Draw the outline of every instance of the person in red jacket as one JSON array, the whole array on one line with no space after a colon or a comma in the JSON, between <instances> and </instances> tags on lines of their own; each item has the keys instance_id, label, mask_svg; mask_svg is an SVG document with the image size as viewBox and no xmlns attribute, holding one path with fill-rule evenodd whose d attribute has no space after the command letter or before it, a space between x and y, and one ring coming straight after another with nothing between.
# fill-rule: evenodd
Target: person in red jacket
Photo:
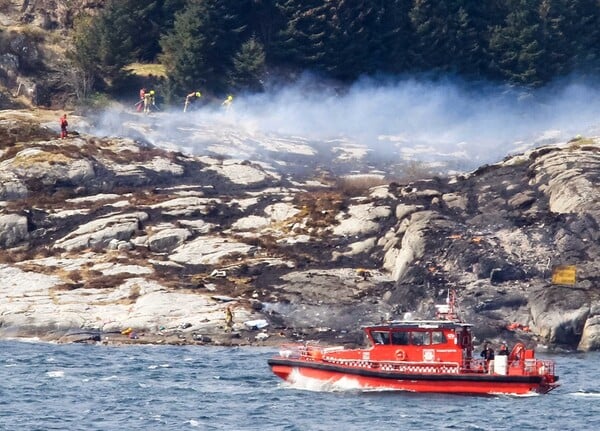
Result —
<instances>
[{"instance_id":1,"label":"person in red jacket","mask_svg":"<svg viewBox=\"0 0 600 431\"><path fill-rule=\"evenodd\" d=\"M64 113L62 117L60 117L61 137L63 139L67 137L68 133L67 128L68 126L67 115L65 114Z\"/></svg>"},{"instance_id":2,"label":"person in red jacket","mask_svg":"<svg viewBox=\"0 0 600 431\"><path fill-rule=\"evenodd\" d=\"M144 101L146 92L146 88L144 87L145 88L141 88L139 94L140 99L135 105L136 111L138 112L142 112L144 105Z\"/></svg>"}]
</instances>

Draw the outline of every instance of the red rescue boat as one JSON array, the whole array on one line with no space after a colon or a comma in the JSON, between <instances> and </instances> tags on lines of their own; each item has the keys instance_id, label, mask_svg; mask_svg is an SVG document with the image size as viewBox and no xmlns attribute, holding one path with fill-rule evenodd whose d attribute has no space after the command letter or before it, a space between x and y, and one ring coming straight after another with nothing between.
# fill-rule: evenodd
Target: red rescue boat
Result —
<instances>
[{"instance_id":1,"label":"red rescue boat","mask_svg":"<svg viewBox=\"0 0 600 431\"><path fill-rule=\"evenodd\" d=\"M473 357L472 325L460 321L454 311L454 294L442 305L437 305L437 315L435 320L394 321L364 328L371 346L363 349L346 349L342 347L326 347L307 344L282 346L278 356L269 359L268 363L274 374L292 383L301 378L315 379L322 382L334 383L344 379L352 381L355 386L368 390L375 389L464 394L508 394L521 395L533 393L547 393L559 386L554 361L535 358L534 350L527 349L523 343L517 343L508 355L496 355L492 361Z\"/></svg>"}]
</instances>

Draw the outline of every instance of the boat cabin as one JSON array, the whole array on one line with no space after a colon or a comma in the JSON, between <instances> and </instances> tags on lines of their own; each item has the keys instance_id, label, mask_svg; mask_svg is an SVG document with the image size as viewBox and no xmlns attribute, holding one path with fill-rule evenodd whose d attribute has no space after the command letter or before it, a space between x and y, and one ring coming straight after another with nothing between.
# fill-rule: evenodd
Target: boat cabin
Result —
<instances>
[{"instance_id":1,"label":"boat cabin","mask_svg":"<svg viewBox=\"0 0 600 431\"><path fill-rule=\"evenodd\" d=\"M373 361L396 361L467 364L471 362L473 349L471 329L472 325L458 322L434 320L430 321L395 321L382 325L366 327L365 332L371 347L369 351L369 359Z\"/></svg>"}]
</instances>

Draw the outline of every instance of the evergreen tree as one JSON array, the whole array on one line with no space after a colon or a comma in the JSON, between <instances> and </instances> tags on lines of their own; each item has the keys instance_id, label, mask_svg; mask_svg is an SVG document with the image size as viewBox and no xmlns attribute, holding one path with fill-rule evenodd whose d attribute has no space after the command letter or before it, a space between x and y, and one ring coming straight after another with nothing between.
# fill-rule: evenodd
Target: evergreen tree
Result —
<instances>
[{"instance_id":1,"label":"evergreen tree","mask_svg":"<svg viewBox=\"0 0 600 431\"><path fill-rule=\"evenodd\" d=\"M323 71L325 67L326 46L328 45L331 32L330 19L330 7L322 0L278 0L277 5L287 23L286 27L277 36L276 46L274 52L276 59L281 63L300 69L309 69Z\"/></svg>"},{"instance_id":2,"label":"evergreen tree","mask_svg":"<svg viewBox=\"0 0 600 431\"><path fill-rule=\"evenodd\" d=\"M131 28L134 19L131 15L122 13L122 4L116 0L110 0L100 14L95 17L82 17L78 19L74 27L72 49L69 56L80 73L91 86L86 83L85 87L89 87L87 94L91 89L105 86L123 74L122 68L135 57L134 44ZM129 6L134 0L124 0Z\"/></svg>"},{"instance_id":3,"label":"evergreen tree","mask_svg":"<svg viewBox=\"0 0 600 431\"><path fill-rule=\"evenodd\" d=\"M380 2L369 0L340 0L331 4L330 17L331 35L325 48L324 68L336 78L348 81L355 79L362 74L371 74L377 71L379 64L377 60L378 49L381 44L382 16L384 11Z\"/></svg>"},{"instance_id":4,"label":"evergreen tree","mask_svg":"<svg viewBox=\"0 0 600 431\"><path fill-rule=\"evenodd\" d=\"M203 70L197 67L198 63L205 61L203 54L205 47L209 42L203 31L203 8L200 3L192 3L185 9L176 14L172 31L161 38L160 43L162 50L161 62L165 67L170 80L176 91L184 92L201 85L206 86L207 82Z\"/></svg>"},{"instance_id":5,"label":"evergreen tree","mask_svg":"<svg viewBox=\"0 0 600 431\"><path fill-rule=\"evenodd\" d=\"M497 16L501 16L502 11L493 1L465 0L458 3L455 15L456 23L455 45L457 46L454 58L452 60L452 69L464 76L481 78L490 75L491 55L489 49L489 38Z\"/></svg>"},{"instance_id":6,"label":"evergreen tree","mask_svg":"<svg viewBox=\"0 0 600 431\"><path fill-rule=\"evenodd\" d=\"M456 48L454 34L456 32L455 11L451 8L455 5L453 0L416 0L409 14L416 36L415 62L418 68L423 71L448 71L451 67Z\"/></svg>"},{"instance_id":7,"label":"evergreen tree","mask_svg":"<svg viewBox=\"0 0 600 431\"><path fill-rule=\"evenodd\" d=\"M95 49L98 41L98 37L92 30L94 27L94 20L88 16L80 16L74 23L74 27L72 35L71 49L67 53L67 57L70 61L72 67L69 68L71 73L70 79L73 87L75 97L80 101L85 99L89 96L97 81L102 79L102 75L98 66L98 57Z\"/></svg>"},{"instance_id":8,"label":"evergreen tree","mask_svg":"<svg viewBox=\"0 0 600 431\"><path fill-rule=\"evenodd\" d=\"M174 29L161 38L160 42L163 52L161 59L167 70L168 75L176 89L184 91L201 86L211 89L217 92L226 92L228 77L233 67L233 57L242 44L246 27L240 17L247 13L249 4L247 0L189 0L186 8L175 16Z\"/></svg>"},{"instance_id":9,"label":"evergreen tree","mask_svg":"<svg viewBox=\"0 0 600 431\"><path fill-rule=\"evenodd\" d=\"M380 27L376 30L379 34L378 40L373 49L373 58L375 62L375 71L395 74L410 71L415 68L414 60L415 42L414 32L409 13L411 9L411 2L404 0L379 0L381 11L381 22Z\"/></svg>"},{"instance_id":10,"label":"evergreen tree","mask_svg":"<svg viewBox=\"0 0 600 431\"><path fill-rule=\"evenodd\" d=\"M558 76L564 75L571 71L572 65L572 53L569 53L568 40L564 32L566 25L566 19L567 9L565 0L542 0L539 5L538 11L540 18L540 22L541 30L540 35L542 39L541 43L543 47L541 62L543 66L538 73L542 82L547 82Z\"/></svg>"},{"instance_id":11,"label":"evergreen tree","mask_svg":"<svg viewBox=\"0 0 600 431\"><path fill-rule=\"evenodd\" d=\"M261 91L263 88L263 82L265 71L265 53L262 45L254 36L244 43L234 57L233 62L233 69L230 75L230 79L229 83L232 88L255 91Z\"/></svg>"},{"instance_id":12,"label":"evergreen tree","mask_svg":"<svg viewBox=\"0 0 600 431\"><path fill-rule=\"evenodd\" d=\"M248 33L253 35L256 39L263 47L266 57L268 57L273 48L276 41L277 34L285 27L286 23L276 0L253 0L250 5L247 16Z\"/></svg>"},{"instance_id":13,"label":"evergreen tree","mask_svg":"<svg viewBox=\"0 0 600 431\"><path fill-rule=\"evenodd\" d=\"M502 78L514 83L536 86L543 84L545 80L543 73L544 64L543 35L540 16L537 10L538 0L511 0L510 5L510 10L502 26L497 26L493 31L490 42L490 48L493 54L496 68Z\"/></svg>"},{"instance_id":14,"label":"evergreen tree","mask_svg":"<svg viewBox=\"0 0 600 431\"><path fill-rule=\"evenodd\" d=\"M123 7L119 0L111 0L106 4L105 8L99 16L92 21L93 25L91 30L97 38L95 50L98 60L98 66L101 70L104 76L110 80L120 74L122 67L129 63L135 56L133 35L135 33L132 29L136 22L135 17L123 12ZM130 5L133 0L124 0L126 4Z\"/></svg>"},{"instance_id":15,"label":"evergreen tree","mask_svg":"<svg viewBox=\"0 0 600 431\"><path fill-rule=\"evenodd\" d=\"M600 5L597 0L563 0L562 10L564 10L565 19L561 22L566 41L566 48L568 51L568 61L572 61L572 69L590 74L596 76L600 73L600 52L598 47L600 46Z\"/></svg>"}]
</instances>

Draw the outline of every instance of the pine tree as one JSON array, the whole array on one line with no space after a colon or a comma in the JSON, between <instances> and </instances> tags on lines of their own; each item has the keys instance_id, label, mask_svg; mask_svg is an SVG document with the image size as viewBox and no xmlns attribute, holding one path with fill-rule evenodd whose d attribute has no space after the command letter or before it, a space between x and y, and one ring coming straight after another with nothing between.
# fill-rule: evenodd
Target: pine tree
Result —
<instances>
[{"instance_id":1,"label":"pine tree","mask_svg":"<svg viewBox=\"0 0 600 431\"><path fill-rule=\"evenodd\" d=\"M233 58L243 42L246 27L241 18L248 10L248 0L189 0L187 7L176 15L173 29L161 38L160 42L163 52L161 59L167 70L169 78L176 89L182 91L187 91L191 88L205 87L217 92L223 92L227 91L228 77L233 67Z\"/></svg>"},{"instance_id":2,"label":"pine tree","mask_svg":"<svg viewBox=\"0 0 600 431\"><path fill-rule=\"evenodd\" d=\"M330 15L330 7L322 0L279 0L277 5L287 23L286 27L278 34L274 54L275 58L280 62L296 68L323 71L325 62L326 48L331 34Z\"/></svg>"},{"instance_id":3,"label":"pine tree","mask_svg":"<svg viewBox=\"0 0 600 431\"><path fill-rule=\"evenodd\" d=\"M452 59L455 54L456 47L452 42L457 22L454 21L453 0L416 0L409 14L417 37L415 53L415 61L420 70L427 71L447 71L453 63Z\"/></svg>"},{"instance_id":4,"label":"pine tree","mask_svg":"<svg viewBox=\"0 0 600 431\"><path fill-rule=\"evenodd\" d=\"M503 25L494 28L490 41L490 48L493 54L497 70L502 78L514 83L535 86L539 86L544 83L543 68L547 65L543 64L544 55L543 36L540 16L536 8L539 0L511 0L510 5L510 10Z\"/></svg>"},{"instance_id":5,"label":"pine tree","mask_svg":"<svg viewBox=\"0 0 600 431\"><path fill-rule=\"evenodd\" d=\"M455 12L456 26L455 41L456 49L451 68L463 76L476 78L480 79L490 74L491 55L489 49L489 38L496 18L501 12L493 2L487 1L483 2L478 0L465 0L458 3Z\"/></svg>"},{"instance_id":6,"label":"pine tree","mask_svg":"<svg viewBox=\"0 0 600 431\"><path fill-rule=\"evenodd\" d=\"M417 0L409 14L415 30L416 39L415 60L421 71L448 72L458 73L462 75L479 76L486 73L490 62L490 56L487 49L490 27L490 13L493 3L474 0Z\"/></svg>"},{"instance_id":7,"label":"pine tree","mask_svg":"<svg viewBox=\"0 0 600 431\"><path fill-rule=\"evenodd\" d=\"M234 57L233 62L233 69L230 75L229 85L233 88L242 90L261 91L263 88L263 82L265 71L265 53L262 45L254 36L244 43Z\"/></svg>"},{"instance_id":8,"label":"pine tree","mask_svg":"<svg viewBox=\"0 0 600 431\"><path fill-rule=\"evenodd\" d=\"M331 35L325 48L326 55L323 67L336 78L348 81L354 80L362 74L371 74L377 71L379 64L377 57L378 49L381 43L382 15L384 11L380 2L369 0L341 0L331 3L330 17Z\"/></svg>"},{"instance_id":9,"label":"pine tree","mask_svg":"<svg viewBox=\"0 0 600 431\"><path fill-rule=\"evenodd\" d=\"M596 76L600 73L600 52L598 48L600 45L600 5L597 0L563 0L562 10L565 10L565 18L562 22L564 35L567 40L568 59L572 64L572 69L577 71L582 72Z\"/></svg>"},{"instance_id":10,"label":"pine tree","mask_svg":"<svg viewBox=\"0 0 600 431\"><path fill-rule=\"evenodd\" d=\"M539 72L539 75L542 82L547 82L558 76L565 75L572 70L572 54L569 49L568 44L568 40L564 32L567 10L566 5L564 0L541 0L538 11L540 17L541 35L543 48L541 62L543 66Z\"/></svg>"},{"instance_id":11,"label":"pine tree","mask_svg":"<svg viewBox=\"0 0 600 431\"><path fill-rule=\"evenodd\" d=\"M382 10L381 15L381 24L378 30L379 36L378 40L373 49L373 57L376 62L375 70L379 72L390 73L395 74L408 72L415 68L414 54L415 46L415 39L413 27L410 19L409 12L411 8L411 3L404 0L381 0L380 5Z\"/></svg>"},{"instance_id":12,"label":"pine tree","mask_svg":"<svg viewBox=\"0 0 600 431\"><path fill-rule=\"evenodd\" d=\"M206 77L203 70L197 67L198 63L204 61L203 50L208 41L203 31L203 21L202 17L204 9L200 3L192 3L184 10L176 14L172 31L163 36L160 41L162 52L161 61L165 67L175 91L185 92L192 88L207 84Z\"/></svg>"}]
</instances>

